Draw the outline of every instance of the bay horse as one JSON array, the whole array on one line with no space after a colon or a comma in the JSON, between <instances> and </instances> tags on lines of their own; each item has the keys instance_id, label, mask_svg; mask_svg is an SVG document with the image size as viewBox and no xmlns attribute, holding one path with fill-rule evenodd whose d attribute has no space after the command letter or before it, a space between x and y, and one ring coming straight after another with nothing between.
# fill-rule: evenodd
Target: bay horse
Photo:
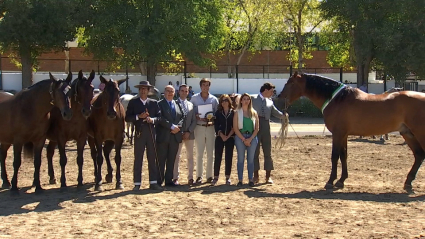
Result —
<instances>
[{"instance_id":1,"label":"bay horse","mask_svg":"<svg viewBox=\"0 0 425 239\"><path fill-rule=\"evenodd\" d=\"M116 180L116 189L123 189L120 170L121 160L121 150L124 139L124 134L125 112L123 107L119 100L119 96L120 90L118 86L126 81L126 79L122 79L117 81L111 79L107 80L101 74L100 81L105 84L104 90L92 100L92 113L89 119L90 130L89 133L88 142L91 149L91 155L93 159L95 167L95 191L102 191L102 177L101 170L103 162L102 149L107 162L108 172L106 176L106 182L112 182L112 167L109 159L109 155L115 145ZM104 142L103 148L101 147Z\"/></svg>"},{"instance_id":2,"label":"bay horse","mask_svg":"<svg viewBox=\"0 0 425 239\"><path fill-rule=\"evenodd\" d=\"M65 150L66 142L73 139L77 141L77 151L78 177L77 181L79 186L83 186L83 178L82 174L83 164L83 153L87 138L87 134L89 126L87 118L91 115L91 102L93 98L93 93L94 87L92 83L96 73L93 70L88 78L84 76L81 69L78 74L78 78L73 81L71 85L70 95L71 107L73 110L74 114L71 120L64 120L61 116L60 110L56 107L51 110L50 126L47 135L49 142L47 148L48 170L51 185L56 183L52 160L56 146L58 146L60 155L61 175L61 190L66 190L67 185L66 184L65 168L67 163L67 159Z\"/></svg>"},{"instance_id":3,"label":"bay horse","mask_svg":"<svg viewBox=\"0 0 425 239\"><path fill-rule=\"evenodd\" d=\"M425 108L425 94L411 91L403 91L386 94L373 95L365 93L358 89L347 86L341 83L328 78L316 75L304 74L298 74L296 71L288 80L279 96L285 100L286 107L293 102L302 96L309 98L315 106L322 110L324 121L326 126L332 134L332 152L331 157L332 167L329 179L325 186L326 189L337 188L344 188L344 181L348 178L347 163L347 139L348 135L358 135L363 136L378 135L398 130L414 154L415 161L410 171L404 184L404 189L408 191L412 190L412 182L415 178L418 170L425 156L425 126L423 123L425 120L425 111L421 110ZM334 185L334 181L337 177L337 172L338 158L341 162L342 170L341 178Z\"/></svg>"},{"instance_id":4,"label":"bay horse","mask_svg":"<svg viewBox=\"0 0 425 239\"><path fill-rule=\"evenodd\" d=\"M33 150L31 154L34 158L34 179L33 183L36 193L43 192L40 181L41 152L44 145L49 124L50 111L55 107L59 108L62 118L66 120L70 120L72 116L69 100L69 84L72 78L72 73L69 73L66 80L58 80L49 72L50 79L41 81L21 91L12 97L0 103L0 112L2 112L0 119L0 132L1 154L0 158L2 170L1 176L3 181L2 188L9 188L10 185L5 168L5 160L7 155L7 151L13 143L14 157L14 164L13 162L14 172L10 192L13 194L19 194L19 190L17 186L19 169L21 164L21 153L23 148L29 151L31 143Z\"/></svg>"}]
</instances>

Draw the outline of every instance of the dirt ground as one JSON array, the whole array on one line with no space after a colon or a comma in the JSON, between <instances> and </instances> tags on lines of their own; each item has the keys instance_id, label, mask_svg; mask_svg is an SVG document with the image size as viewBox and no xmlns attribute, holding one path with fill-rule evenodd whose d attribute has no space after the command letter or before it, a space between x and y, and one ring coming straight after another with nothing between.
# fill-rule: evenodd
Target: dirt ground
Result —
<instances>
[{"instance_id":1,"label":"dirt ground","mask_svg":"<svg viewBox=\"0 0 425 239\"><path fill-rule=\"evenodd\" d=\"M33 176L33 162L23 161L19 176L20 196L12 197L8 190L0 190L0 238L186 238L384 238L416 238L425 237L425 174L422 168L413 184L416 194L407 194L403 189L404 180L413 163L412 153L399 136L393 136L385 144L378 140L349 138L348 149L348 167L349 177L346 181L344 190L328 191L323 189L330 172L331 137L307 136L300 139L291 136L283 149L272 148L275 169L273 173L274 185L264 185L264 171L260 171L261 183L253 188L246 186L239 188L234 185L228 186L224 184L224 167L218 185L213 187L206 184L189 188L186 184L186 161L183 162L181 186L157 193L148 189L147 167L144 167L142 191L132 192L132 147L126 143L123 153L122 173L125 191L114 190L115 183L104 185L105 192L93 192L93 164L89 154L89 150L85 150L84 188L79 190L75 187L77 174L75 145L69 142L67 176L69 188L68 192L59 192L59 184L48 186L47 164L43 155L41 180L46 191L41 195L36 195L31 187ZM10 148L7 163L10 179L12 175L12 151ZM56 152L55 159L56 179L60 178L59 159ZM237 183L235 152L232 174L232 182ZM107 169L104 163L104 176Z\"/></svg>"}]
</instances>

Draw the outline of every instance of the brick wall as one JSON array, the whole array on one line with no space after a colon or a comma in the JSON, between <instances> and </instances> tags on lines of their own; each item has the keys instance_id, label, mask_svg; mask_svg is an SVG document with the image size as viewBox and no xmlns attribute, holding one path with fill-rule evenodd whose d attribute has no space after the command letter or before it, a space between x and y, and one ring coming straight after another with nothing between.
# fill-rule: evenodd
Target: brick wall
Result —
<instances>
[{"instance_id":1,"label":"brick wall","mask_svg":"<svg viewBox=\"0 0 425 239\"><path fill-rule=\"evenodd\" d=\"M239 65L239 71L247 73L258 73L263 71L265 67L269 67L269 70L278 73L282 73L289 72L289 62L286 57L288 53L287 51L261 51L257 53L245 53ZM71 61L71 67L72 71L82 70L86 72L93 70L102 72L114 62L94 61L92 55L84 53L84 48L70 48L69 57ZM66 57L64 52L52 52L43 54L39 58L40 59L38 71L65 72ZM316 51L312 53L314 59L305 60L306 68L330 68L326 61L327 51ZM229 63L226 55L220 56L217 55L212 58L216 60L217 68L211 70L214 72L227 72L228 70L227 65L235 65L240 54L231 54ZM1 58L1 71L20 71L8 58ZM191 61L187 61L187 73L198 72L209 72L211 68L205 68L194 65ZM139 72L138 66L134 69L127 69L131 72ZM118 72L125 72L125 69L114 69ZM8 53L2 55L2 57L7 57ZM162 70L159 66L158 71L161 72Z\"/></svg>"}]
</instances>

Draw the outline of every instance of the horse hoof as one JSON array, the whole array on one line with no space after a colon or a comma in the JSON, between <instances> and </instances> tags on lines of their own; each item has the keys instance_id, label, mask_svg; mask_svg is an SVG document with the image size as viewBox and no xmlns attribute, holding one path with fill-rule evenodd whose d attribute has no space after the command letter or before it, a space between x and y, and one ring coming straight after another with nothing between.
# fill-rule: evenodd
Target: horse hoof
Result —
<instances>
[{"instance_id":1,"label":"horse hoof","mask_svg":"<svg viewBox=\"0 0 425 239\"><path fill-rule=\"evenodd\" d=\"M117 183L116 188L116 190L124 190L123 184L121 183Z\"/></svg>"},{"instance_id":2,"label":"horse hoof","mask_svg":"<svg viewBox=\"0 0 425 239\"><path fill-rule=\"evenodd\" d=\"M112 175L108 175L110 174L106 175L105 180L107 183L112 183L113 180Z\"/></svg>"},{"instance_id":3,"label":"horse hoof","mask_svg":"<svg viewBox=\"0 0 425 239\"><path fill-rule=\"evenodd\" d=\"M44 189L40 187L39 187L35 189L35 194L39 195L44 193Z\"/></svg>"},{"instance_id":4,"label":"horse hoof","mask_svg":"<svg viewBox=\"0 0 425 239\"><path fill-rule=\"evenodd\" d=\"M327 183L324 188L327 189L333 189L334 188L333 184Z\"/></svg>"},{"instance_id":5,"label":"horse hoof","mask_svg":"<svg viewBox=\"0 0 425 239\"><path fill-rule=\"evenodd\" d=\"M1 188L4 189L10 189L11 185L10 183L6 182L7 183L3 183Z\"/></svg>"},{"instance_id":6,"label":"horse hoof","mask_svg":"<svg viewBox=\"0 0 425 239\"><path fill-rule=\"evenodd\" d=\"M49 182L50 185L53 185L57 183L56 179L54 178L55 179L50 179Z\"/></svg>"},{"instance_id":7,"label":"horse hoof","mask_svg":"<svg viewBox=\"0 0 425 239\"><path fill-rule=\"evenodd\" d=\"M340 189L344 188L344 183L340 182L342 181L337 181L337 183L333 186L336 188L340 188Z\"/></svg>"},{"instance_id":8,"label":"horse hoof","mask_svg":"<svg viewBox=\"0 0 425 239\"><path fill-rule=\"evenodd\" d=\"M100 185L96 185L95 187L95 191L102 192L103 191L103 187Z\"/></svg>"},{"instance_id":9,"label":"horse hoof","mask_svg":"<svg viewBox=\"0 0 425 239\"><path fill-rule=\"evenodd\" d=\"M410 192L414 189L413 188L411 184L404 184L404 188L403 186L404 190L405 190L409 192Z\"/></svg>"}]
</instances>

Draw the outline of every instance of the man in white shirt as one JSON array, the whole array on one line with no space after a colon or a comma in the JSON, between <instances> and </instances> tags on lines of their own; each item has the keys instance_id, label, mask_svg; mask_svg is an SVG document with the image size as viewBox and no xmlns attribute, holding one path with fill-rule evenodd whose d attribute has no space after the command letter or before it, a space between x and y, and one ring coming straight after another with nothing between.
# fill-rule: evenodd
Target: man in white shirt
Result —
<instances>
[{"instance_id":1,"label":"man in white shirt","mask_svg":"<svg viewBox=\"0 0 425 239\"><path fill-rule=\"evenodd\" d=\"M195 142L197 153L197 178L196 183L198 184L202 183L203 173L203 158L205 147L207 152L207 159L206 174L207 182L212 182L213 178L213 153L215 142L215 135L214 126L213 122L207 119L205 115L200 115L198 110L200 105L206 105L211 104L212 108L212 115L217 109L218 103L218 99L213 95L209 93L209 90L211 83L208 79L204 78L200 81L201 92L194 95L191 99L191 101L195 107L195 111L197 120L197 125L194 132L195 138Z\"/></svg>"}]
</instances>

